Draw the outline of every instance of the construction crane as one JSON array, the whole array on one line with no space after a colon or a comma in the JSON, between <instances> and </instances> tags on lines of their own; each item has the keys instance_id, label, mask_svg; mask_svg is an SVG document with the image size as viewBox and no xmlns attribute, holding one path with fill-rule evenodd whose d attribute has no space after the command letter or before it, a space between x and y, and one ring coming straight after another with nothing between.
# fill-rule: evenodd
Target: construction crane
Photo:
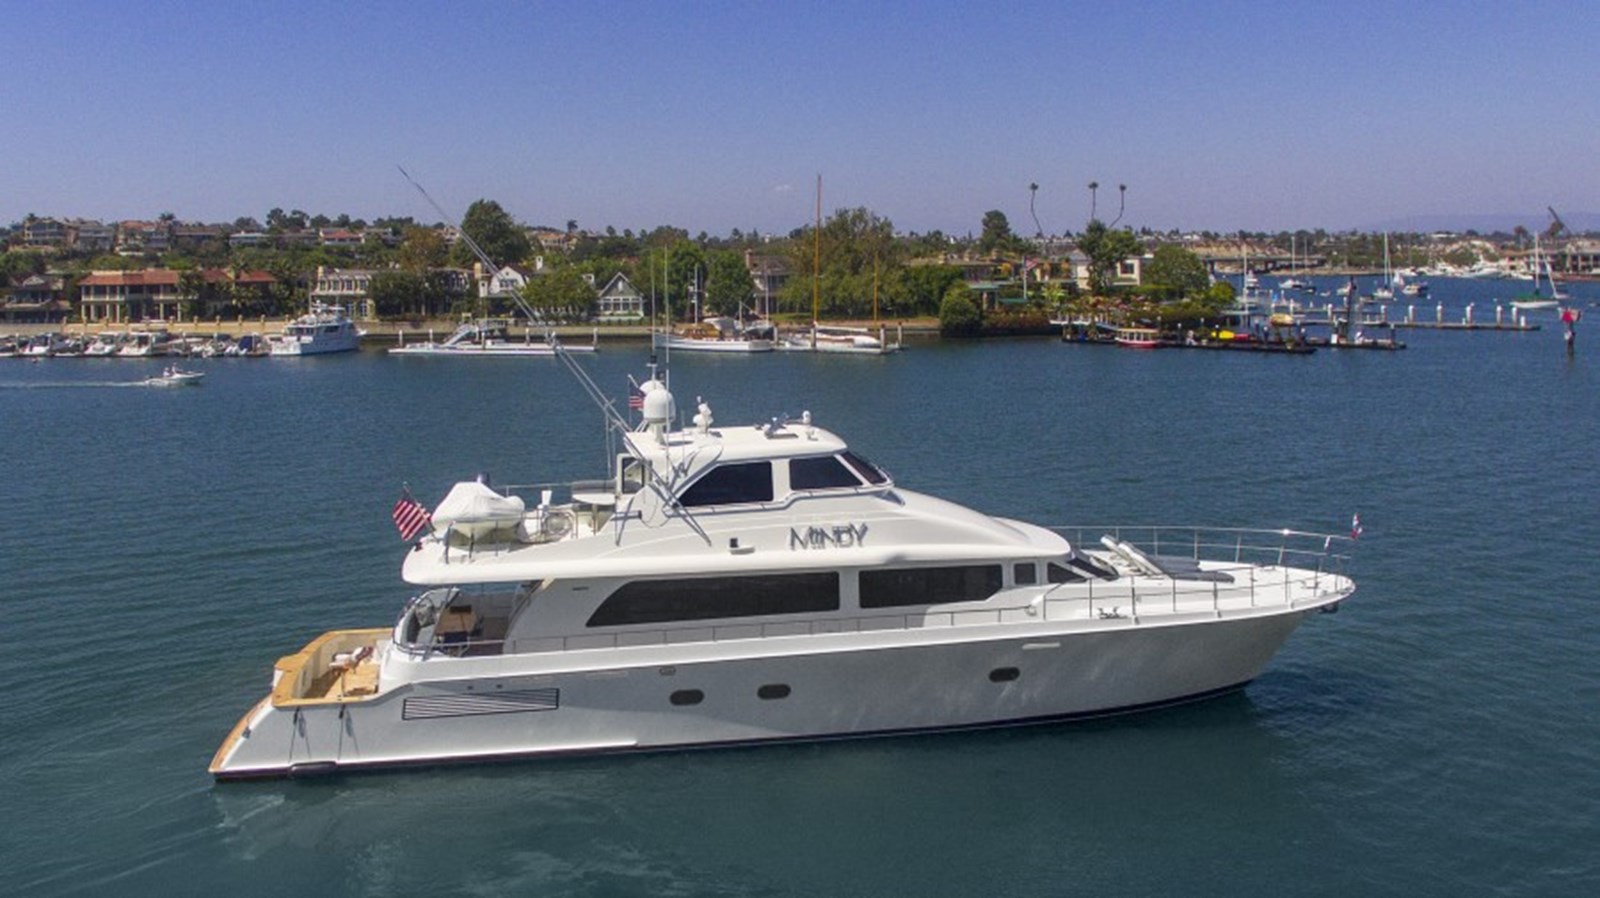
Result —
<instances>
[{"instance_id":1,"label":"construction crane","mask_svg":"<svg viewBox=\"0 0 1600 898\"><path fill-rule=\"evenodd\" d=\"M1545 238L1552 241L1564 232L1570 233L1570 231L1558 214L1551 206L1546 206L1552 221L1544 233Z\"/></svg>"}]
</instances>

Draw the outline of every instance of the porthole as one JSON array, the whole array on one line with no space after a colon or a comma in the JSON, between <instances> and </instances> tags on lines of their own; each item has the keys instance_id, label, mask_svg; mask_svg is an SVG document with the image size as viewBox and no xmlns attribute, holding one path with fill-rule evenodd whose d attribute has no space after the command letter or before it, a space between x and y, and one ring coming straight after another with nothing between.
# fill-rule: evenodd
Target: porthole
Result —
<instances>
[{"instance_id":1,"label":"porthole","mask_svg":"<svg viewBox=\"0 0 1600 898\"><path fill-rule=\"evenodd\" d=\"M786 684L768 684L760 687L757 693L759 698L765 700L773 700L787 698L791 692L791 688Z\"/></svg>"},{"instance_id":2,"label":"porthole","mask_svg":"<svg viewBox=\"0 0 1600 898\"><path fill-rule=\"evenodd\" d=\"M998 683L1014 681L1018 679L1020 675L1019 669L1015 667L1003 667L992 670L989 674L989 679L993 682Z\"/></svg>"},{"instance_id":3,"label":"porthole","mask_svg":"<svg viewBox=\"0 0 1600 898\"><path fill-rule=\"evenodd\" d=\"M676 706L685 706L700 704L704 698L704 694L701 690L693 689L687 690L679 690L672 693L669 699L671 703Z\"/></svg>"}]
</instances>

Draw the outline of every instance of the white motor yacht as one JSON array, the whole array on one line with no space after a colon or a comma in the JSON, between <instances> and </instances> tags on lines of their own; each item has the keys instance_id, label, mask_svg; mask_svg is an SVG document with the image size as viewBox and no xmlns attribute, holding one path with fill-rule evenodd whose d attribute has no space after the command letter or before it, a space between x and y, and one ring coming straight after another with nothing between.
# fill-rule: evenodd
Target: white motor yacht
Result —
<instances>
[{"instance_id":1,"label":"white motor yacht","mask_svg":"<svg viewBox=\"0 0 1600 898\"><path fill-rule=\"evenodd\" d=\"M293 356L344 352L358 350L362 333L346 316L343 307L314 303L308 313L286 326L282 334L269 338L269 352L275 356Z\"/></svg>"},{"instance_id":2,"label":"white motor yacht","mask_svg":"<svg viewBox=\"0 0 1600 898\"><path fill-rule=\"evenodd\" d=\"M1278 531L1054 529L989 515L910 490L811 419L717 426L704 402L688 428L673 430L673 400L662 381L641 384L643 423L632 428L609 412L622 440L609 479L523 494L472 481L456 485L425 524L419 506L397 503L395 519L425 527L405 555L401 575L417 588L390 626L327 632L275 664L269 693L245 713L216 752L209 769L220 780L401 766L868 736L1043 722L1149 708L1234 690L1255 678L1305 616L1333 609L1355 589L1343 570L1347 538Z\"/></svg>"}]
</instances>

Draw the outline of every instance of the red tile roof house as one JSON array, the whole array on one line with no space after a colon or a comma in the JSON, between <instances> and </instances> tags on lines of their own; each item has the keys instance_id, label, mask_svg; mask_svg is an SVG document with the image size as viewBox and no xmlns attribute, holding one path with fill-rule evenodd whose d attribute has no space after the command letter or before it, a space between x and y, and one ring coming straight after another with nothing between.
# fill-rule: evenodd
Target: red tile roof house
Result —
<instances>
[{"instance_id":1,"label":"red tile roof house","mask_svg":"<svg viewBox=\"0 0 1600 898\"><path fill-rule=\"evenodd\" d=\"M239 293L254 290L260 300L276 281L275 276L263 271L230 272L222 269L207 269L200 272L204 284L198 296L187 296L180 282L183 272L167 269L146 269L135 271L95 271L79 281L79 308L84 321L91 323L128 323L146 320L182 321L186 305L191 306L191 314L204 318L220 314L227 299L218 297L219 291L208 289L228 281L234 285L234 300L249 302Z\"/></svg>"}]
</instances>

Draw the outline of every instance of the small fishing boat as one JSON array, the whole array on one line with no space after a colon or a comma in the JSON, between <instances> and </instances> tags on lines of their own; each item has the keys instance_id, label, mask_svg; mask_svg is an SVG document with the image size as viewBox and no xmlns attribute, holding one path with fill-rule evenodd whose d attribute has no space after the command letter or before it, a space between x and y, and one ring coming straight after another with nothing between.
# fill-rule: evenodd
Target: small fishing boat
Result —
<instances>
[{"instance_id":1,"label":"small fishing boat","mask_svg":"<svg viewBox=\"0 0 1600 898\"><path fill-rule=\"evenodd\" d=\"M146 386L159 387L199 386L204 377L204 373L183 370L175 366L167 366L160 375L148 378L141 383Z\"/></svg>"}]
</instances>

